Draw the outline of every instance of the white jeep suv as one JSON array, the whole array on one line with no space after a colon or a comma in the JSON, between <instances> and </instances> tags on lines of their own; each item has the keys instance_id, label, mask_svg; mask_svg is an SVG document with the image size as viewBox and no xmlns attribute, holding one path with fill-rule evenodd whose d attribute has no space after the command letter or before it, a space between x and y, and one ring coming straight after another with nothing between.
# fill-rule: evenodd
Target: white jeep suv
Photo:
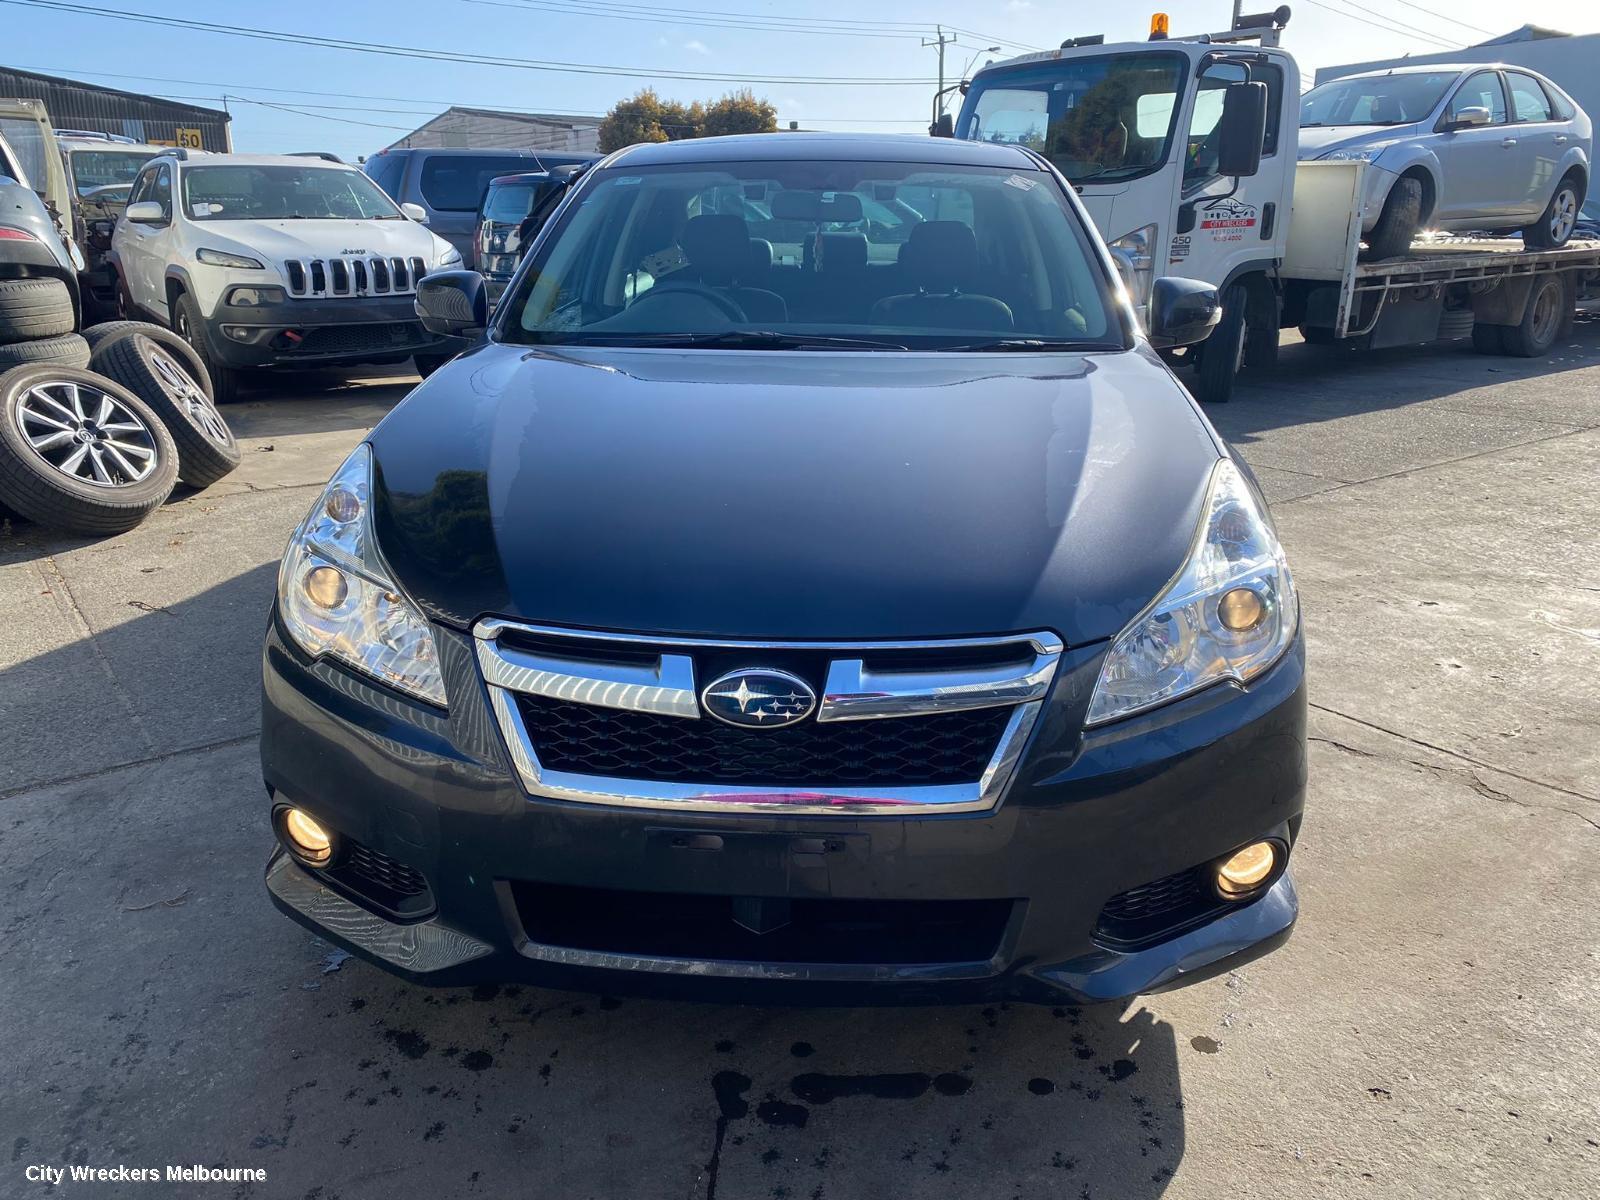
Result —
<instances>
[{"instance_id":1,"label":"white jeep suv","mask_svg":"<svg viewBox=\"0 0 1600 1200\"><path fill-rule=\"evenodd\" d=\"M414 360L425 375L466 344L426 332L413 310L417 281L430 271L459 267L460 253L419 223L423 214L398 207L360 170L322 157L201 154L169 149L140 170L112 239L111 257L127 315L143 315L172 327L199 352L211 373L219 402L235 394L242 370L305 368Z\"/></svg>"}]
</instances>

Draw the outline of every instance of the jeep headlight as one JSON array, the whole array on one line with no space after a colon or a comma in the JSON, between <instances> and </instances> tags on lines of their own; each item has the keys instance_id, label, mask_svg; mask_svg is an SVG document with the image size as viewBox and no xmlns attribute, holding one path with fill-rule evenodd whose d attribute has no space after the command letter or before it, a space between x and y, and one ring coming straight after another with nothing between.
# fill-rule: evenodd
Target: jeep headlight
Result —
<instances>
[{"instance_id":1,"label":"jeep headlight","mask_svg":"<svg viewBox=\"0 0 1600 1200\"><path fill-rule=\"evenodd\" d=\"M1355 161L1370 162L1377 158L1388 147L1384 146L1367 146L1363 147L1354 147L1334 150L1319 157L1321 161Z\"/></svg>"},{"instance_id":2,"label":"jeep headlight","mask_svg":"<svg viewBox=\"0 0 1600 1200\"><path fill-rule=\"evenodd\" d=\"M385 684L443 708L447 702L434 636L427 620L393 580L377 549L371 515L371 448L364 442L341 466L291 538L278 575L278 607L283 624L293 640L312 656L329 656Z\"/></svg>"},{"instance_id":3,"label":"jeep headlight","mask_svg":"<svg viewBox=\"0 0 1600 1200\"><path fill-rule=\"evenodd\" d=\"M1106 656L1089 706L1087 725L1100 724L1174 700L1226 679L1245 684L1276 662L1293 641L1298 621L1298 598L1282 548L1253 491L1234 462L1224 459L1214 468L1197 537L1183 568L1151 605L1123 630Z\"/></svg>"},{"instance_id":4,"label":"jeep headlight","mask_svg":"<svg viewBox=\"0 0 1600 1200\"><path fill-rule=\"evenodd\" d=\"M460 252L454 246L450 246L441 254L438 264L439 269L452 269L461 267L463 262Z\"/></svg>"},{"instance_id":5,"label":"jeep headlight","mask_svg":"<svg viewBox=\"0 0 1600 1200\"><path fill-rule=\"evenodd\" d=\"M1142 308L1148 301L1153 280L1157 225L1149 224L1112 241L1108 246L1135 308Z\"/></svg>"},{"instance_id":6,"label":"jeep headlight","mask_svg":"<svg viewBox=\"0 0 1600 1200\"><path fill-rule=\"evenodd\" d=\"M200 262L230 268L259 270L264 268L263 263L255 258L209 248L201 248L196 251L196 259Z\"/></svg>"}]
</instances>

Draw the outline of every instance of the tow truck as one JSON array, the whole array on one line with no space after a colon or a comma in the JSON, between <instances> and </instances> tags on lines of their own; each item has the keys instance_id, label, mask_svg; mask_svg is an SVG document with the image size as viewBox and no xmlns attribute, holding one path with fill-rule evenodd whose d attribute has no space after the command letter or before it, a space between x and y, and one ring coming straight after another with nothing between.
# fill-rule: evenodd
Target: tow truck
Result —
<instances>
[{"instance_id":1,"label":"tow truck","mask_svg":"<svg viewBox=\"0 0 1600 1200\"><path fill-rule=\"evenodd\" d=\"M1300 73L1294 57L1280 43L1291 9L1244 15L1235 0L1233 24L1226 31L1169 37L1166 14L1154 14L1149 41L1106 44L1103 34L1070 38L1057 49L994 62L949 89L963 94L959 117L937 117L933 135L1024 144L1049 158L1071 182L1113 254L1135 308L1145 308L1154 278L1175 274L1215 284L1222 292L1224 316L1205 343L1185 350L1162 348L1169 362L1195 367L1194 393L1205 403L1228 400L1240 367L1275 363L1281 328L1298 327L1307 341L1379 348L1469 336L1479 353L1540 356L1570 330L1577 300L1600 278L1600 241L1574 241L1557 250L1527 250L1518 238L1420 237L1405 256L1370 262L1360 260L1362 162L1297 162Z\"/></svg>"}]
</instances>

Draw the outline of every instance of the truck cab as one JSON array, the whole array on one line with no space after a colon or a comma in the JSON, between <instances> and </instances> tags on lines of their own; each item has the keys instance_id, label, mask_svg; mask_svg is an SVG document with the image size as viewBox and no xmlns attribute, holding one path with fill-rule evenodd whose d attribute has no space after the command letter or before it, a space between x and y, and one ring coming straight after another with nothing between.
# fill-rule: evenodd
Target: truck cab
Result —
<instances>
[{"instance_id":1,"label":"truck cab","mask_svg":"<svg viewBox=\"0 0 1600 1200\"><path fill-rule=\"evenodd\" d=\"M1270 362L1277 345L1278 313L1273 275L1285 254L1297 154L1299 70L1292 56L1276 44L1287 10L1273 14L1243 18L1237 30L1193 37L1107 44L1100 38L1070 39L1059 48L988 65L971 79L952 132L959 139L1021 144L1042 154L1067 177L1114 254L1136 309L1147 306L1153 279L1179 274L1212 283L1224 291L1224 320L1199 352L1201 400L1226 400L1241 358Z\"/></svg>"}]
</instances>

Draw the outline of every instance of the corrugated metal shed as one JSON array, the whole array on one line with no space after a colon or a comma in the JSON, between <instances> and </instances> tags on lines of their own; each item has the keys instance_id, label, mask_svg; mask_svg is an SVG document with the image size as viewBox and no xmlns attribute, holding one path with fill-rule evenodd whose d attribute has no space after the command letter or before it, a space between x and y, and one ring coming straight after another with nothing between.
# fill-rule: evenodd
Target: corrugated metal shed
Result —
<instances>
[{"instance_id":1,"label":"corrugated metal shed","mask_svg":"<svg viewBox=\"0 0 1600 1200\"><path fill-rule=\"evenodd\" d=\"M597 152L600 117L508 112L458 107L452 107L393 144L388 148L447 148L557 150L579 152Z\"/></svg>"},{"instance_id":2,"label":"corrugated metal shed","mask_svg":"<svg viewBox=\"0 0 1600 1200\"><path fill-rule=\"evenodd\" d=\"M43 100L55 128L92 131L129 137L146 144L187 146L224 153L232 149L228 112L8 67L0 67L0 96Z\"/></svg>"}]
</instances>

